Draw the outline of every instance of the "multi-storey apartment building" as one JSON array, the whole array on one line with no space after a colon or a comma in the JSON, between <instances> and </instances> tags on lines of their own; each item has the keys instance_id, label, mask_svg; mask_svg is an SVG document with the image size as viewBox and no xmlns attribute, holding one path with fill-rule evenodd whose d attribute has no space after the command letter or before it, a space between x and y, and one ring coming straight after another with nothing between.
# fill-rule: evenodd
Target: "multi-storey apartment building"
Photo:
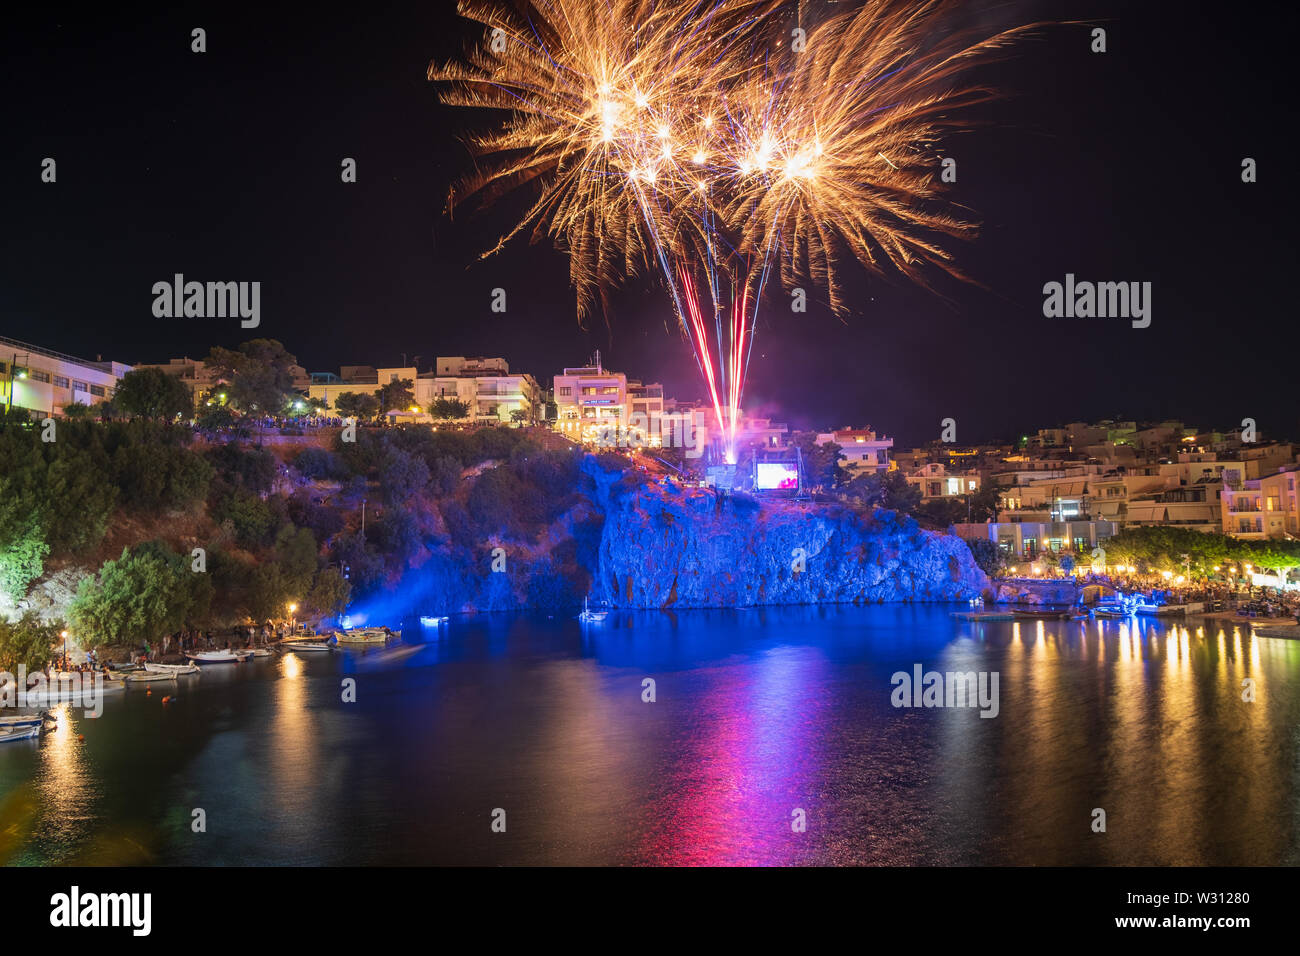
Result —
<instances>
[{"instance_id":1,"label":"multi-storey apartment building","mask_svg":"<svg viewBox=\"0 0 1300 956\"><path fill-rule=\"evenodd\" d=\"M599 441L613 429L624 431L628 425L629 407L628 381L625 374L603 369L598 352L590 365L564 369L562 374L554 376L554 391L557 414L556 428L570 438L579 441Z\"/></svg>"},{"instance_id":2,"label":"multi-storey apartment building","mask_svg":"<svg viewBox=\"0 0 1300 956\"><path fill-rule=\"evenodd\" d=\"M0 336L0 400L5 408L24 409L34 414L61 416L65 406L76 403L89 406L111 397L122 377L133 368L129 365L97 358L94 362Z\"/></svg>"}]
</instances>

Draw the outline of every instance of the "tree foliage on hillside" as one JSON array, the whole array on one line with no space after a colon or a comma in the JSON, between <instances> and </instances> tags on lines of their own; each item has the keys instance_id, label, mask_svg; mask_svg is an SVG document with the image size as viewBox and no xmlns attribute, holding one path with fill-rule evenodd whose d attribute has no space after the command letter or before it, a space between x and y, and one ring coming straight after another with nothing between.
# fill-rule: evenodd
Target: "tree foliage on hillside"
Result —
<instances>
[{"instance_id":1,"label":"tree foliage on hillside","mask_svg":"<svg viewBox=\"0 0 1300 956\"><path fill-rule=\"evenodd\" d=\"M222 382L230 404L246 414L277 415L286 409L294 392L293 368L296 364L296 357L287 351L279 341L271 339L254 339L243 343L235 350L213 347L205 361L206 366L215 372L218 378Z\"/></svg>"},{"instance_id":2,"label":"tree foliage on hillside","mask_svg":"<svg viewBox=\"0 0 1300 956\"><path fill-rule=\"evenodd\" d=\"M30 672L43 668L53 657L55 643L59 640L60 624L44 621L32 612L26 611L17 621L11 622L0 616L0 670L14 675L21 666Z\"/></svg>"},{"instance_id":3,"label":"tree foliage on hillside","mask_svg":"<svg viewBox=\"0 0 1300 956\"><path fill-rule=\"evenodd\" d=\"M121 413L129 417L165 420L173 420L179 417L187 419L193 415L193 397L187 385L177 377L157 368L140 368L126 373L120 381L114 393L114 404Z\"/></svg>"},{"instance_id":4,"label":"tree foliage on hillside","mask_svg":"<svg viewBox=\"0 0 1300 956\"><path fill-rule=\"evenodd\" d=\"M161 542L147 542L133 548L124 549L119 559L105 562L98 574L82 579L69 610L70 622L83 645L118 644L141 644L206 620L212 597L212 581L207 574L193 571L190 563Z\"/></svg>"}]
</instances>

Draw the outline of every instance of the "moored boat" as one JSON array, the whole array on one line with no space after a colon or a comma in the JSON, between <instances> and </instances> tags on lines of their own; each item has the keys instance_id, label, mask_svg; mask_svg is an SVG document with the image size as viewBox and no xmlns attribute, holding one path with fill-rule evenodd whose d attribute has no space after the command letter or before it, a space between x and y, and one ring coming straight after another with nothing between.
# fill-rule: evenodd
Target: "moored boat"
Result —
<instances>
[{"instance_id":1,"label":"moored boat","mask_svg":"<svg viewBox=\"0 0 1300 956\"><path fill-rule=\"evenodd\" d=\"M391 632L387 628L375 627L364 627L347 629L333 632L334 639L341 644L385 644L391 639L400 638L400 632Z\"/></svg>"},{"instance_id":2,"label":"moored boat","mask_svg":"<svg viewBox=\"0 0 1300 956\"><path fill-rule=\"evenodd\" d=\"M163 673L144 671L140 671L122 675L122 677L128 683L149 683L163 681L174 681L178 679L176 673Z\"/></svg>"},{"instance_id":3,"label":"moored boat","mask_svg":"<svg viewBox=\"0 0 1300 956\"><path fill-rule=\"evenodd\" d=\"M982 611L974 610L952 612L951 616L958 620L974 622L1003 622L1015 620L1015 614L1009 611Z\"/></svg>"},{"instance_id":4,"label":"moored boat","mask_svg":"<svg viewBox=\"0 0 1300 956\"><path fill-rule=\"evenodd\" d=\"M145 671L158 674L190 675L199 673L199 668L196 664L192 663L182 665L146 663L142 666Z\"/></svg>"},{"instance_id":5,"label":"moored boat","mask_svg":"<svg viewBox=\"0 0 1300 956\"><path fill-rule=\"evenodd\" d=\"M56 719L46 712L35 715L27 715L0 717L0 730L20 728L43 727L46 722L52 721Z\"/></svg>"},{"instance_id":6,"label":"moored boat","mask_svg":"<svg viewBox=\"0 0 1300 956\"><path fill-rule=\"evenodd\" d=\"M40 724L31 726L7 725L0 725L0 743L14 740L29 739L40 735L42 728Z\"/></svg>"},{"instance_id":7,"label":"moored boat","mask_svg":"<svg viewBox=\"0 0 1300 956\"><path fill-rule=\"evenodd\" d=\"M188 659L196 665L204 666L222 664L234 664L241 660L239 653L228 648L220 650L206 651L185 655Z\"/></svg>"},{"instance_id":8,"label":"moored boat","mask_svg":"<svg viewBox=\"0 0 1300 956\"><path fill-rule=\"evenodd\" d=\"M1058 608L1041 608L1032 610L1020 609L1013 609L1012 613L1018 619L1053 620L1059 620L1064 618L1066 612Z\"/></svg>"},{"instance_id":9,"label":"moored boat","mask_svg":"<svg viewBox=\"0 0 1300 956\"><path fill-rule=\"evenodd\" d=\"M584 606L583 610L576 618L585 623L598 623L604 621L608 612L601 610L591 610L589 607L588 599L584 597Z\"/></svg>"},{"instance_id":10,"label":"moored boat","mask_svg":"<svg viewBox=\"0 0 1300 956\"><path fill-rule=\"evenodd\" d=\"M1172 616L1186 613L1186 607L1179 605L1138 604L1135 608L1136 613L1145 616Z\"/></svg>"},{"instance_id":11,"label":"moored boat","mask_svg":"<svg viewBox=\"0 0 1300 956\"><path fill-rule=\"evenodd\" d=\"M285 651L302 652L329 652L335 649L328 643L316 641L293 641L291 642L284 642L281 646Z\"/></svg>"},{"instance_id":12,"label":"moored boat","mask_svg":"<svg viewBox=\"0 0 1300 956\"><path fill-rule=\"evenodd\" d=\"M47 682L27 689L19 701L19 707L44 708L66 703L76 707L91 704L100 697L124 691L127 683L120 678L96 675L86 675L88 679L81 683L67 682ZM0 689L0 697L17 697L19 692L9 684Z\"/></svg>"}]
</instances>

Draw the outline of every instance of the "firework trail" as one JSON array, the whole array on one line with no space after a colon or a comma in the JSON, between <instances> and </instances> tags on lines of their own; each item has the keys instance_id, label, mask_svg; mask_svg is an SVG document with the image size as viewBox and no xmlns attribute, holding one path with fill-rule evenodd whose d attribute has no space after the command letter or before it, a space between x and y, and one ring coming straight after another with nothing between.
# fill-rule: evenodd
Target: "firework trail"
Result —
<instances>
[{"instance_id":1,"label":"firework trail","mask_svg":"<svg viewBox=\"0 0 1300 956\"><path fill-rule=\"evenodd\" d=\"M628 277L657 267L667 285L683 333L691 343L731 458L760 302L773 269L786 289L806 281L823 288L835 314L848 312L836 268L845 256L882 275L891 269L923 285L928 266L962 278L942 240L972 236L976 226L955 213L939 192L937 144L944 134L967 125L967 109L995 94L963 79L972 67L995 58L1036 24L978 38L949 23L961 0L873 0L810 24L803 4L766 0L518 0L461 3L461 15L482 25L484 34L459 62L429 67L446 104L506 111L505 121L468 142L485 164L451 189L449 208L474 199L485 205L522 186L535 189L538 196L518 224L485 257L519 234L549 238L568 253L580 319L609 304L609 292Z\"/></svg>"}]
</instances>

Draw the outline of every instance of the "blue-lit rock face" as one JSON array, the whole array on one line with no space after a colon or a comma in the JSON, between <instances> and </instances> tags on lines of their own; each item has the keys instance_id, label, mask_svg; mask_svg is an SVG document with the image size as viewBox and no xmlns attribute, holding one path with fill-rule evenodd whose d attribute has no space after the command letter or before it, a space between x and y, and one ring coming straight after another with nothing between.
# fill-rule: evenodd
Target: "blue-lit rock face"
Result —
<instances>
[{"instance_id":1,"label":"blue-lit rock face","mask_svg":"<svg viewBox=\"0 0 1300 956\"><path fill-rule=\"evenodd\" d=\"M717 498L710 492L678 489L671 485L635 485L625 481L599 489L606 513L592 595L615 606L641 608L728 607L774 604L850 603L965 600L983 593L990 584L961 539L917 529L914 521L880 510L874 519L864 519L846 508L740 496Z\"/></svg>"}]
</instances>

